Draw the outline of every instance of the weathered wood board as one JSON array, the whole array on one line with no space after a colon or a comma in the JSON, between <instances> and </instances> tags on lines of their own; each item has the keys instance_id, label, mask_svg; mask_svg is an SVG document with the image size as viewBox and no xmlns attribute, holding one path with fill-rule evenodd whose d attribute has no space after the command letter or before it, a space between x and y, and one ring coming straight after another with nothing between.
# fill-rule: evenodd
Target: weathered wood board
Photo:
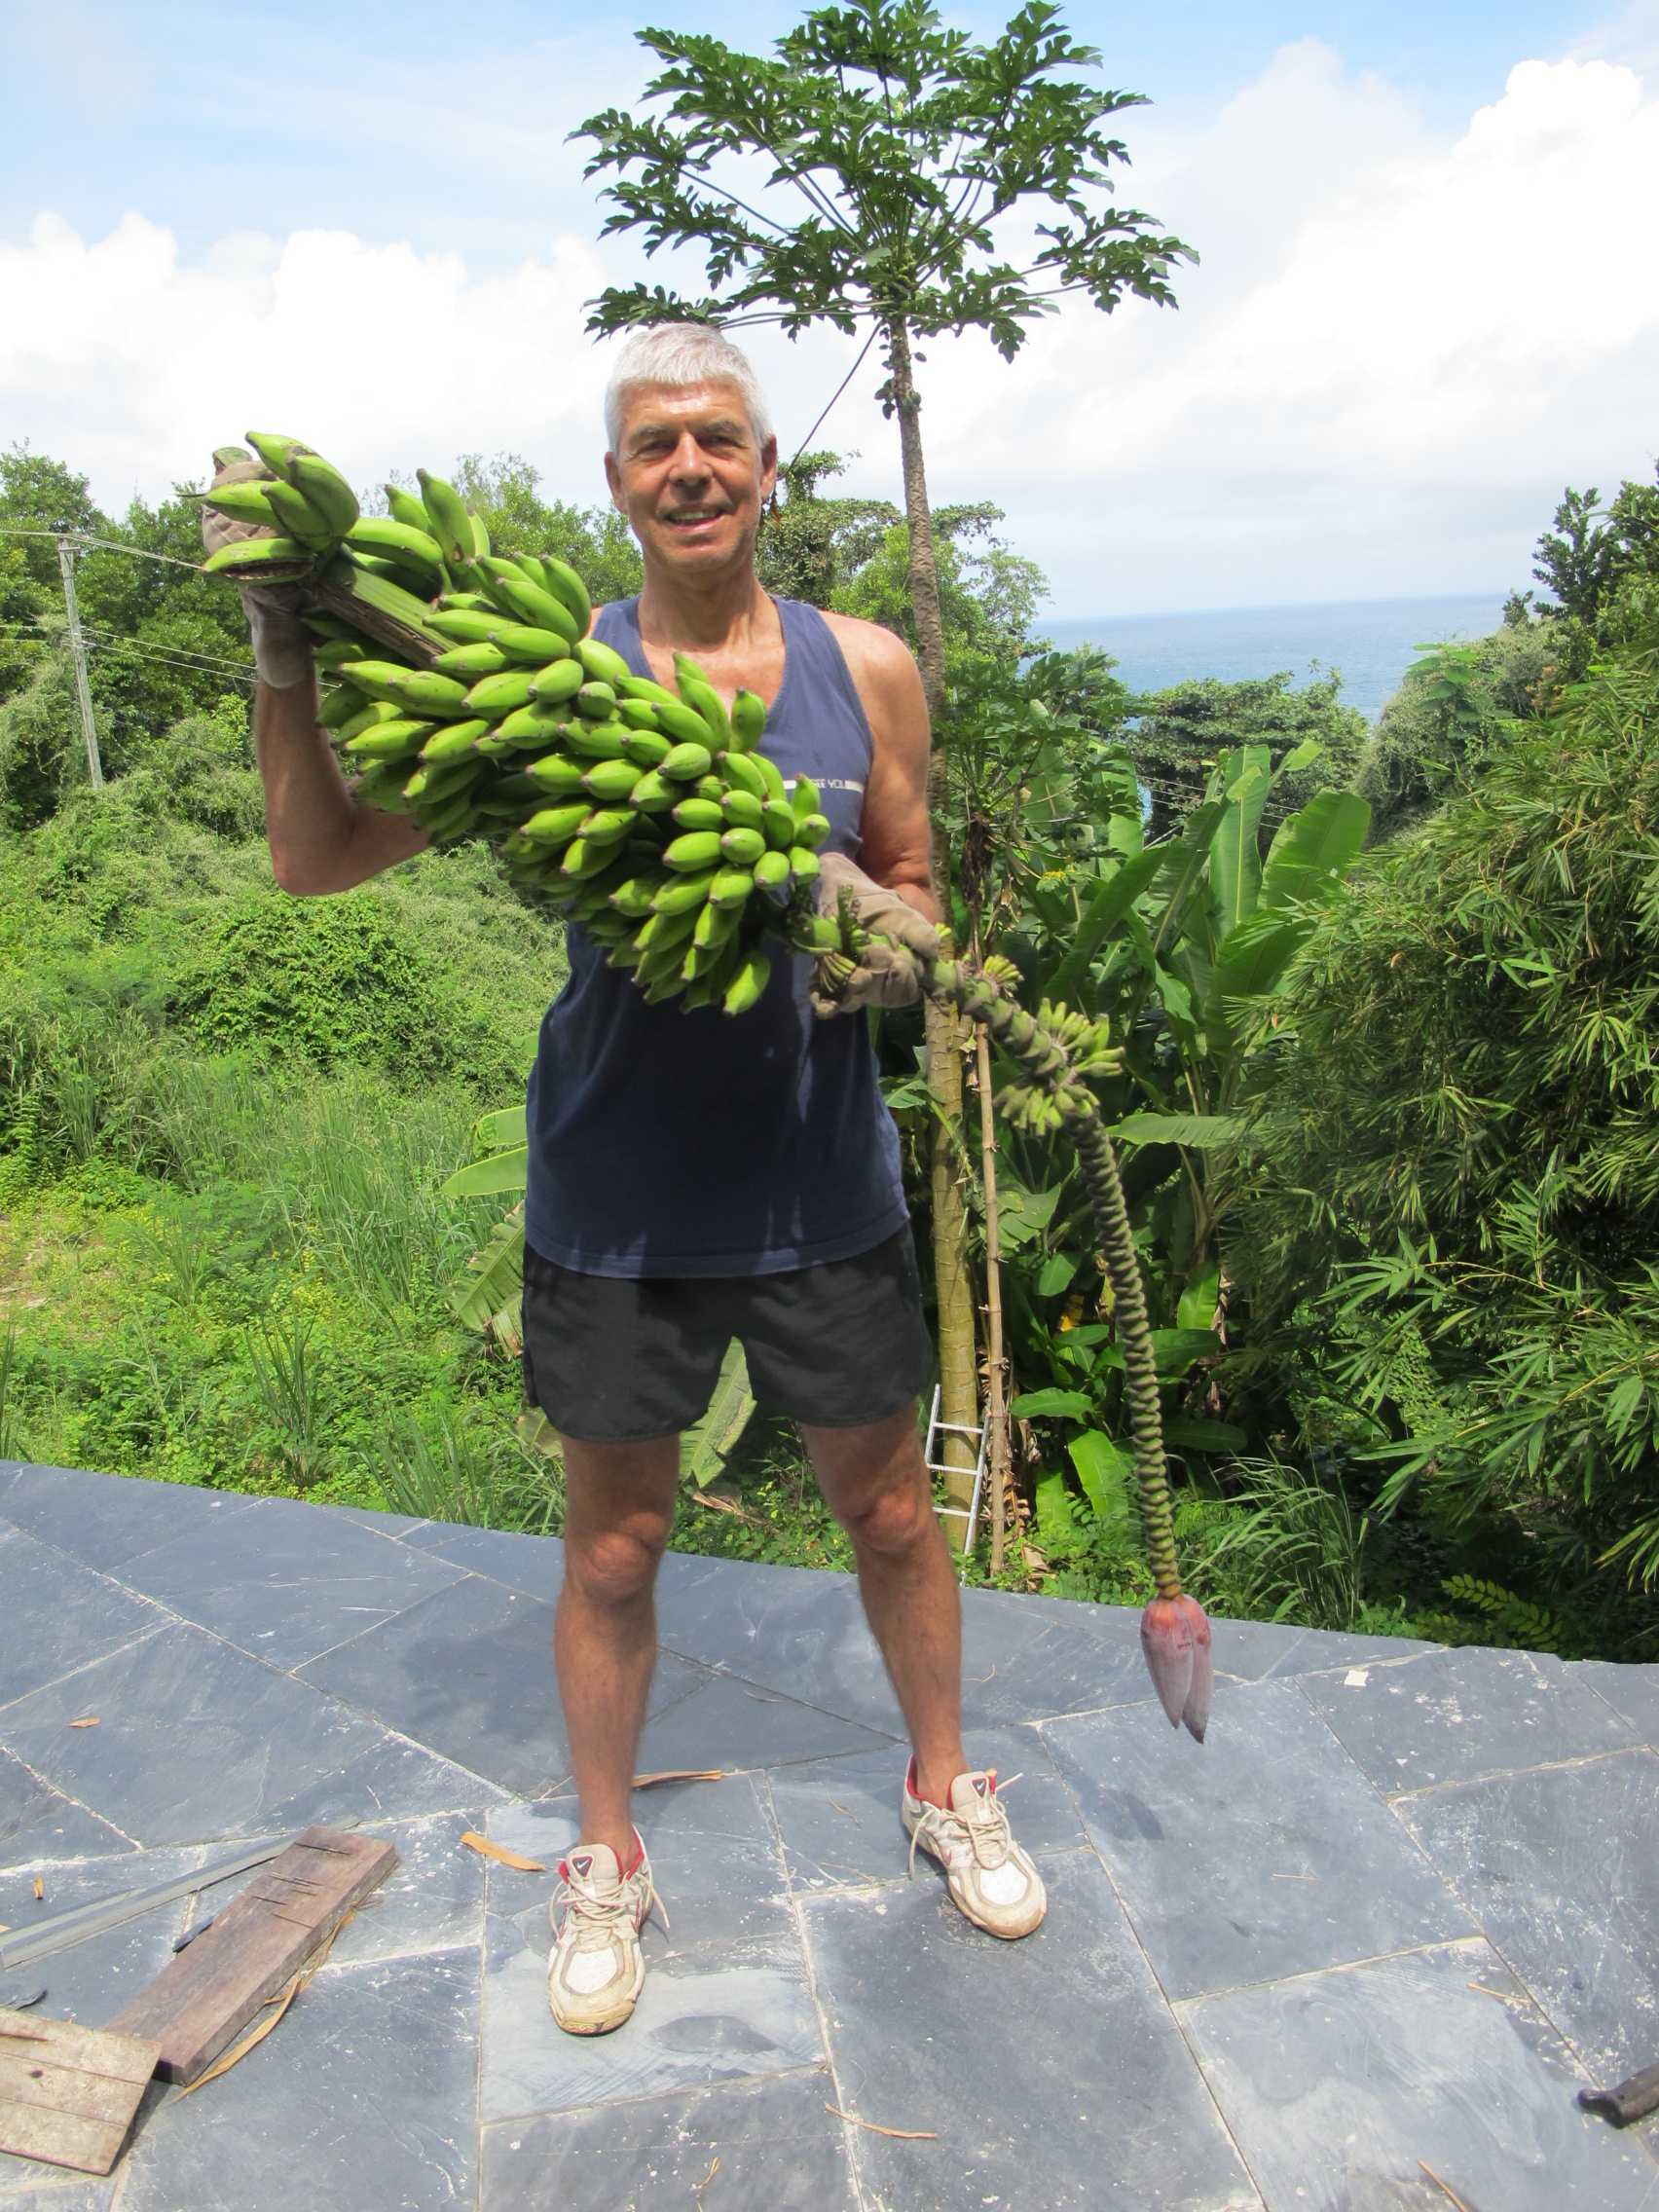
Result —
<instances>
[{"instance_id":1,"label":"weathered wood board","mask_svg":"<svg viewBox=\"0 0 1659 2212\"><path fill-rule=\"evenodd\" d=\"M335 1930L343 1919L398 1862L392 1844L363 1834L320 1827L309 1829L254 1875L246 1888L115 2017L110 2028L124 2035L155 2039L161 2047L156 2070L164 2080L186 2084L198 2077Z\"/></svg>"},{"instance_id":2,"label":"weathered wood board","mask_svg":"<svg viewBox=\"0 0 1659 2212\"><path fill-rule=\"evenodd\" d=\"M0 2009L0 2151L98 2174L108 2174L122 2149L161 2053L156 2040L39 2017L31 2013Z\"/></svg>"}]
</instances>

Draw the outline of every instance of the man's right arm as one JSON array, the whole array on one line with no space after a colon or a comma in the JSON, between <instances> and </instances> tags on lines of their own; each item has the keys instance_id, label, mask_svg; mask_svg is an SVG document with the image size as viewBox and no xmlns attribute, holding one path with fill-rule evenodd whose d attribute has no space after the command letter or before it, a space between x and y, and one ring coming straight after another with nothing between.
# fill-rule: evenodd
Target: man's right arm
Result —
<instances>
[{"instance_id":1,"label":"man's right arm","mask_svg":"<svg viewBox=\"0 0 1659 2212\"><path fill-rule=\"evenodd\" d=\"M344 892L413 857L429 843L428 835L408 818L360 805L350 795L324 730L318 722L315 677L278 688L261 680L254 708L255 751L266 797L267 835L276 880L282 889L299 897Z\"/></svg>"}]
</instances>

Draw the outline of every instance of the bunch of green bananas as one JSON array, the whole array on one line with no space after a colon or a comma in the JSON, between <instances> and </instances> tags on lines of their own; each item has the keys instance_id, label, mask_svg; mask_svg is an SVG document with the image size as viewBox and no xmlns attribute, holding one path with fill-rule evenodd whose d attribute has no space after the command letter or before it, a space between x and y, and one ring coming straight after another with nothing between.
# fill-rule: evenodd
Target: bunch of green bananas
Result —
<instances>
[{"instance_id":1,"label":"bunch of green bananas","mask_svg":"<svg viewBox=\"0 0 1659 2212\"><path fill-rule=\"evenodd\" d=\"M313 579L316 603L305 614L326 682L320 713L362 802L414 817L439 845L485 834L515 883L577 919L654 1002L674 996L741 1014L762 995L771 968L762 940L773 933L813 950L836 934L815 920L817 852L830 831L810 779L789 786L761 749L766 711L756 695L740 690L729 712L694 660L676 655L677 690L635 676L621 655L587 635L593 608L580 575L553 555L494 555L482 524L444 479L420 471L421 497L388 485L391 518L360 517L345 480L298 441L249 433L263 462L299 483L339 485L333 520L353 516L341 535L300 539L289 481L233 484L206 496L229 512L286 525L284 534L227 548L205 566L238 581Z\"/></svg>"}]
</instances>

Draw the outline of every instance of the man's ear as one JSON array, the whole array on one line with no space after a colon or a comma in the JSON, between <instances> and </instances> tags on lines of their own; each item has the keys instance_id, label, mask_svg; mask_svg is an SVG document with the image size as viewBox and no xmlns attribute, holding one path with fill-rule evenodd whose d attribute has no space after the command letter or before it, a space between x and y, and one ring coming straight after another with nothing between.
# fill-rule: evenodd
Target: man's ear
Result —
<instances>
[{"instance_id":1,"label":"man's ear","mask_svg":"<svg viewBox=\"0 0 1659 2212\"><path fill-rule=\"evenodd\" d=\"M763 508L770 499L776 485L778 469L778 442L775 434L768 437L762 445L760 455L761 471L759 489L759 501Z\"/></svg>"},{"instance_id":2,"label":"man's ear","mask_svg":"<svg viewBox=\"0 0 1659 2212\"><path fill-rule=\"evenodd\" d=\"M605 456L605 472L612 502L618 511L626 514L626 506L622 487L621 473L614 455L608 451Z\"/></svg>"}]
</instances>

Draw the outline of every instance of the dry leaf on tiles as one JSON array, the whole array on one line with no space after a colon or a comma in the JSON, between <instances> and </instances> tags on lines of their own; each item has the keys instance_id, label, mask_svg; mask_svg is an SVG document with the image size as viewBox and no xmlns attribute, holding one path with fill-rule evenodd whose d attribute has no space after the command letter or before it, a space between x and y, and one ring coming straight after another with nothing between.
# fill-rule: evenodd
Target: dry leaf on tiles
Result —
<instances>
[{"instance_id":1,"label":"dry leaf on tiles","mask_svg":"<svg viewBox=\"0 0 1659 2212\"><path fill-rule=\"evenodd\" d=\"M100 1724L100 1716L94 1715L87 1715L72 1720L69 1724L72 1728L81 1729L94 1727Z\"/></svg>"},{"instance_id":2,"label":"dry leaf on tiles","mask_svg":"<svg viewBox=\"0 0 1659 2212\"><path fill-rule=\"evenodd\" d=\"M547 1871L544 1864L494 1842L475 1831L467 1830L460 1838L461 1843L482 1856L517 1870L538 1872Z\"/></svg>"},{"instance_id":3,"label":"dry leaf on tiles","mask_svg":"<svg viewBox=\"0 0 1659 2212\"><path fill-rule=\"evenodd\" d=\"M738 1770L664 1770L634 1776L633 1787L637 1788L665 1784L711 1781L726 1778L727 1774Z\"/></svg>"}]
</instances>

